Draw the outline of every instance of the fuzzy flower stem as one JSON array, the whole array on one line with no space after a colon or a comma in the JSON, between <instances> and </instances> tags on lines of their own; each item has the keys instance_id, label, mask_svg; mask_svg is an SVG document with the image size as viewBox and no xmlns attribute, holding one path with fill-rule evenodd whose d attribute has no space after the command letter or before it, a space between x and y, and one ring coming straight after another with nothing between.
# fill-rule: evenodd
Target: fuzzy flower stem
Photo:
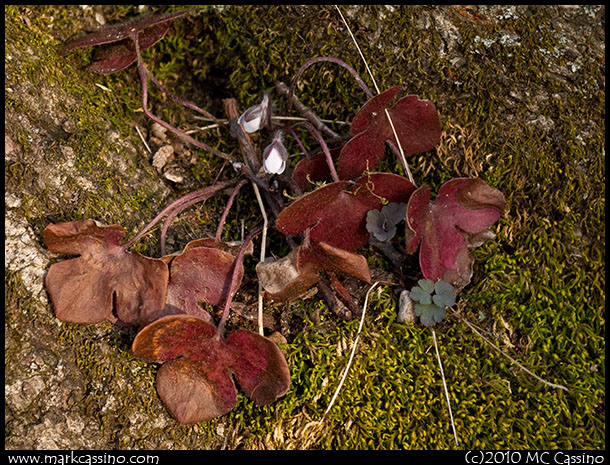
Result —
<instances>
[{"instance_id":1,"label":"fuzzy flower stem","mask_svg":"<svg viewBox=\"0 0 610 465\"><path fill-rule=\"evenodd\" d=\"M185 141L228 161L233 162L235 161L231 155L227 154L199 141L182 131L167 123L148 110L148 84L147 79L151 74L144 64L141 57L137 31L133 30L131 37L135 45L138 73L141 81L142 95L142 109L145 115L162 126L178 136Z\"/></svg>"},{"instance_id":2,"label":"fuzzy flower stem","mask_svg":"<svg viewBox=\"0 0 610 465\"><path fill-rule=\"evenodd\" d=\"M220 182L212 186L208 186L202 189L195 191L177 199L166 207L137 234L127 243L124 245L124 249L128 249L166 215L176 209L192 200L200 201L208 198L219 191L230 187L236 184L238 180L232 180Z\"/></svg>"},{"instance_id":3,"label":"fuzzy flower stem","mask_svg":"<svg viewBox=\"0 0 610 465\"><path fill-rule=\"evenodd\" d=\"M293 79L290 88L290 92L293 93L296 83L304 71L310 66L316 63L325 61L334 63L339 65L343 67L350 72L367 96L368 98L372 98L374 95L357 72L349 65L342 60L332 57L328 57L325 56L321 57L317 57L309 60L301 66L302 67L298 70Z\"/></svg>"},{"instance_id":4,"label":"fuzzy flower stem","mask_svg":"<svg viewBox=\"0 0 610 465\"><path fill-rule=\"evenodd\" d=\"M340 181L336 170L334 164L333 160L328 147L322 136L312 124L308 122L302 122L296 124L306 127L318 141L326 157L327 164L329 168L333 181L337 182Z\"/></svg>"},{"instance_id":5,"label":"fuzzy flower stem","mask_svg":"<svg viewBox=\"0 0 610 465\"><path fill-rule=\"evenodd\" d=\"M217 118L212 114L207 111L188 101L176 95L170 91L160 83L154 75L146 68L145 70L147 75L151 80L162 92L166 94L175 101L181 105L182 105L201 114L205 117L219 124L221 123L221 120Z\"/></svg>"},{"instance_id":6,"label":"fuzzy flower stem","mask_svg":"<svg viewBox=\"0 0 610 465\"><path fill-rule=\"evenodd\" d=\"M231 194L228 200L224 211L219 222L217 230L215 237L216 242L220 242L221 238L222 230L230 209L232 205L237 194L242 186L248 181L242 179L234 189Z\"/></svg>"},{"instance_id":7,"label":"fuzzy flower stem","mask_svg":"<svg viewBox=\"0 0 610 465\"><path fill-rule=\"evenodd\" d=\"M312 156L310 154L299 137L294 130L290 127L286 126L286 127L282 128L291 135L296 141L299 146L303 152L306 158L308 159Z\"/></svg>"},{"instance_id":8,"label":"fuzzy flower stem","mask_svg":"<svg viewBox=\"0 0 610 465\"><path fill-rule=\"evenodd\" d=\"M220 321L217 328L217 337L220 337L224 332L224 327L228 317L233 297L235 291L240 264L242 263L247 247L254 237L262 231L262 227L257 227L245 238L241 245L238 253L233 263L233 267L227 300L226 301Z\"/></svg>"}]
</instances>

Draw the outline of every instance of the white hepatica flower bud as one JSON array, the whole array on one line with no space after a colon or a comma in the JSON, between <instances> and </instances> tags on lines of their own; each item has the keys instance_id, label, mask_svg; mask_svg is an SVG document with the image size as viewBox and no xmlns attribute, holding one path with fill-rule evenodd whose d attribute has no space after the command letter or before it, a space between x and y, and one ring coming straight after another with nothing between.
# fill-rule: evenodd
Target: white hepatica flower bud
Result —
<instances>
[{"instance_id":1,"label":"white hepatica flower bud","mask_svg":"<svg viewBox=\"0 0 610 465\"><path fill-rule=\"evenodd\" d=\"M267 118L269 103L268 93L264 93L262 102L247 109L240 117L238 122L246 132L251 133L255 132L260 129L264 125Z\"/></svg>"},{"instance_id":2,"label":"white hepatica flower bud","mask_svg":"<svg viewBox=\"0 0 610 465\"><path fill-rule=\"evenodd\" d=\"M282 142L282 135L280 131L275 133L273 141L264 149L263 156L263 166L266 173L273 174L280 174L284 172L288 155L287 151Z\"/></svg>"}]
</instances>

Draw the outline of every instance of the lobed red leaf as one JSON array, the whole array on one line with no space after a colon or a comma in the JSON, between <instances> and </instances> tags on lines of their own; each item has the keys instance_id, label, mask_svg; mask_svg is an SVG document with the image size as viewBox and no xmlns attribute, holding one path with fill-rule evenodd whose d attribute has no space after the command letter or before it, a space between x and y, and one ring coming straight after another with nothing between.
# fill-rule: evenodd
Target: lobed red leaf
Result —
<instances>
[{"instance_id":1,"label":"lobed red leaf","mask_svg":"<svg viewBox=\"0 0 610 465\"><path fill-rule=\"evenodd\" d=\"M468 253L468 248L480 244L487 236L487 228L498 220L505 208L505 199L501 192L491 187L480 179L458 178L446 183L440 188L436 200L431 202L430 187L422 186L413 193L407 206L407 223L408 227L407 252L412 253L420 246L420 266L424 276L434 281L442 279L458 287L463 287L470 281L472 261Z\"/></svg>"},{"instance_id":2,"label":"lobed red leaf","mask_svg":"<svg viewBox=\"0 0 610 465\"><path fill-rule=\"evenodd\" d=\"M224 414L232 409L236 401L236 390L231 374L235 376L245 393L258 405L268 404L286 393L290 385L290 375L287 363L281 351L271 340L250 331L240 330L232 331L225 340L212 325L196 317L187 315L170 315L161 318L145 327L137 334L132 346L133 354L148 361L164 363L157 375L156 384L159 395L169 411L180 423L187 424L208 420Z\"/></svg>"}]
</instances>

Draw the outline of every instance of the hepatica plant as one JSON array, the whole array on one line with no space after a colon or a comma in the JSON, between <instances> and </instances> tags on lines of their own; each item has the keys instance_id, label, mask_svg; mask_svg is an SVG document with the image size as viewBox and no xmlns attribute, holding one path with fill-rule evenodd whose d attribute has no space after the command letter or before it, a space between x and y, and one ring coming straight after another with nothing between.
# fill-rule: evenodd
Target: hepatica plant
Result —
<instances>
[{"instance_id":1,"label":"hepatica plant","mask_svg":"<svg viewBox=\"0 0 610 465\"><path fill-rule=\"evenodd\" d=\"M105 26L68 42L61 51L106 44L88 71L101 74L117 73L135 63L140 81L144 114L189 144L231 162L235 170L216 183L175 200L128 242L122 243L124 232L120 225L106 226L92 219L49 225L44 232L45 244L56 253L77 256L52 264L44 281L59 320L81 324L93 324L104 320L140 327L131 348L136 356L161 365L155 382L159 396L171 414L182 424L203 421L228 413L237 401L234 377L244 393L258 405L269 404L288 392L291 374L281 350L265 334L260 322L258 333L242 328L224 333L233 298L244 277L243 256L252 252L252 241L268 224L249 226L250 234L236 247L219 240L228 211L244 183L252 184L261 213L286 239L289 252L269 258L261 240L261 258L255 269L259 285L259 323L263 302L291 302L316 285L334 313L348 319L361 312L360 304L344 285L347 278L368 286L371 282L371 270L361 249L371 243L395 263L402 264L407 255L419 253L419 269L407 271L421 279L409 292L421 324L431 326L438 324L472 275L473 261L468 251L494 236L489 229L501 216L505 206L504 195L480 179L458 178L446 182L435 196L427 185L417 186L408 169L406 157L432 150L440 142L441 122L434 104L395 86L374 96L352 67L334 57L317 57L303 64L290 86L278 82L276 92L263 92L259 102L240 112L235 99L224 99L225 120L168 91L146 67L140 51L153 46L167 34L173 20L196 14L196 9L134 19L122 24ZM293 93L298 79L307 68L321 61L346 68L369 98L354 117L346 138L336 134ZM224 127L239 144L241 158L219 151L155 116L148 107L148 81L173 100ZM174 216L194 204L225 191L231 192L214 237L190 241L181 252L166 254L164 237ZM128 251L131 246L163 218L160 257L152 258ZM386 145L398 157L407 176L376 170L386 153ZM272 116L272 98L282 98L301 116L283 120ZM284 142L291 137L304 153L294 164ZM296 132L299 127L312 137L315 153L309 154ZM413 286L399 265L395 269L396 283ZM211 315L211 306L222 310Z\"/></svg>"}]
</instances>

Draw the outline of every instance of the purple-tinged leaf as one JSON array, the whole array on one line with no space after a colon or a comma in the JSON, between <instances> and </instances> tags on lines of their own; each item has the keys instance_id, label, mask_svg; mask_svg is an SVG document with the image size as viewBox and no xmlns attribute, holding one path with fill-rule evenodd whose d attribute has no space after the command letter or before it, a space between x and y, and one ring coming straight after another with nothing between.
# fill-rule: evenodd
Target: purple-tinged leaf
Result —
<instances>
[{"instance_id":1,"label":"purple-tinged leaf","mask_svg":"<svg viewBox=\"0 0 610 465\"><path fill-rule=\"evenodd\" d=\"M472 269L472 260L468 253L468 248L475 241L480 246L480 239L486 236L485 231L500 218L505 206L505 200L503 194L479 179L458 178L445 183L439 190L437 198L432 203L430 188L426 186L421 187L414 192L409 201L407 208L407 222L408 228L407 251L412 254L420 245L420 266L424 276L433 281L442 279L458 288L464 287L470 280Z\"/></svg>"},{"instance_id":2,"label":"purple-tinged leaf","mask_svg":"<svg viewBox=\"0 0 610 465\"><path fill-rule=\"evenodd\" d=\"M312 185L312 183L325 181L329 179L331 175L328 165L325 153L323 152L319 152L308 158L304 158L297 163L292 174L292 178L297 185L302 190L306 190L307 187ZM329 149L332 159L336 160L340 154L341 148Z\"/></svg>"},{"instance_id":3,"label":"purple-tinged leaf","mask_svg":"<svg viewBox=\"0 0 610 465\"><path fill-rule=\"evenodd\" d=\"M324 215L324 207L332 203L343 190L348 186L348 182L335 182L321 187L303 196L284 209L278 216L276 223L276 228L285 235L294 235L317 223Z\"/></svg>"},{"instance_id":4,"label":"purple-tinged leaf","mask_svg":"<svg viewBox=\"0 0 610 465\"><path fill-rule=\"evenodd\" d=\"M188 9L180 11L158 15L144 15L122 23L103 26L92 32L80 36L70 41L60 50L59 54L65 54L75 49L116 42L129 38L131 34L134 30L141 31L145 29L165 23L183 16L194 10ZM162 36L147 46L154 45Z\"/></svg>"},{"instance_id":5,"label":"purple-tinged leaf","mask_svg":"<svg viewBox=\"0 0 610 465\"><path fill-rule=\"evenodd\" d=\"M87 67L87 71L105 75L120 71L126 68L136 61L137 57L133 41L126 40L119 43L112 45L105 49L96 57L96 61ZM161 40L169 29L170 24L166 23L151 27L139 33L139 42L141 50L145 50Z\"/></svg>"},{"instance_id":6,"label":"purple-tinged leaf","mask_svg":"<svg viewBox=\"0 0 610 465\"><path fill-rule=\"evenodd\" d=\"M91 33L80 36L65 45L59 53L64 54L75 49L115 42L119 42L103 50L97 58L95 62L87 67L88 71L100 74L111 74L126 68L137 60L134 42L131 37L134 32L138 31L138 41L141 51L149 48L161 40L169 29L172 20L184 15L193 10L184 10L182 11L160 15L148 15L120 24L105 26Z\"/></svg>"},{"instance_id":7,"label":"purple-tinged leaf","mask_svg":"<svg viewBox=\"0 0 610 465\"><path fill-rule=\"evenodd\" d=\"M208 312L201 308L199 304L202 303L214 306L218 305L227 300L235 256L228 252L215 247L193 246L187 246L183 253L172 258L170 268L170 279L167 292L166 313L183 312L187 314L197 316L212 323L212 319ZM238 276L237 287L241 282L243 275L243 265L240 264L240 270Z\"/></svg>"},{"instance_id":8,"label":"purple-tinged leaf","mask_svg":"<svg viewBox=\"0 0 610 465\"><path fill-rule=\"evenodd\" d=\"M253 400L257 405L268 405L286 393L290 385L290 373L283 354L274 342L254 332L239 329L229 333L226 339L227 346L233 355L233 360L231 364L231 368L240 386L247 396Z\"/></svg>"},{"instance_id":9,"label":"purple-tinged leaf","mask_svg":"<svg viewBox=\"0 0 610 465\"><path fill-rule=\"evenodd\" d=\"M314 242L324 242L332 246L353 252L368 242L369 234L366 228L366 214L372 209L380 209L386 202L406 203L415 188L412 183L402 176L386 173L373 173L357 179L349 189L346 181L331 183L305 195L288 206L277 216L276 227L280 232L289 235L298 234L311 226L309 237Z\"/></svg>"},{"instance_id":10,"label":"purple-tinged leaf","mask_svg":"<svg viewBox=\"0 0 610 465\"><path fill-rule=\"evenodd\" d=\"M168 361L161 366L156 377L156 387L160 398L172 416L181 424L191 424L212 419L228 413L235 405L237 398L235 386L230 376L221 373L217 376L210 370L209 365L203 362L197 362L184 358Z\"/></svg>"},{"instance_id":11,"label":"purple-tinged leaf","mask_svg":"<svg viewBox=\"0 0 610 465\"><path fill-rule=\"evenodd\" d=\"M45 284L54 307L56 315L62 321L84 324L97 323L106 319L113 321L118 318L121 322L132 325L146 324L162 315L166 294L169 272L166 264L162 261L127 252L119 243L124 233L123 228L118 225L105 226L93 220L76 221L50 225L42 232L47 246L53 252L81 256L54 263L49 269L45 278Z\"/></svg>"},{"instance_id":12,"label":"purple-tinged leaf","mask_svg":"<svg viewBox=\"0 0 610 465\"><path fill-rule=\"evenodd\" d=\"M145 327L137 334L131 349L135 355L146 360L159 363L166 362L158 372L156 382L158 393L171 414L183 425L208 420L224 414L232 409L236 401L236 390L231 374L235 376L245 393L258 405L268 404L286 393L290 385L290 373L283 354L272 341L255 333L243 330L237 330L230 333L225 340L214 326L196 317L185 315L171 315L159 319Z\"/></svg>"},{"instance_id":13,"label":"purple-tinged leaf","mask_svg":"<svg viewBox=\"0 0 610 465\"><path fill-rule=\"evenodd\" d=\"M385 142L389 140L395 141L395 135L386 112L388 110L399 141L406 156L427 151L435 147L440 140L441 128L438 113L434 105L430 101L420 100L416 95L409 95L401 98L392 106L400 90L400 86L395 86L370 100L363 106L352 122L350 132L355 136L348 141L342 149L338 159L338 165L337 169L340 179L353 179L368 170L373 170L384 156Z\"/></svg>"}]
</instances>

